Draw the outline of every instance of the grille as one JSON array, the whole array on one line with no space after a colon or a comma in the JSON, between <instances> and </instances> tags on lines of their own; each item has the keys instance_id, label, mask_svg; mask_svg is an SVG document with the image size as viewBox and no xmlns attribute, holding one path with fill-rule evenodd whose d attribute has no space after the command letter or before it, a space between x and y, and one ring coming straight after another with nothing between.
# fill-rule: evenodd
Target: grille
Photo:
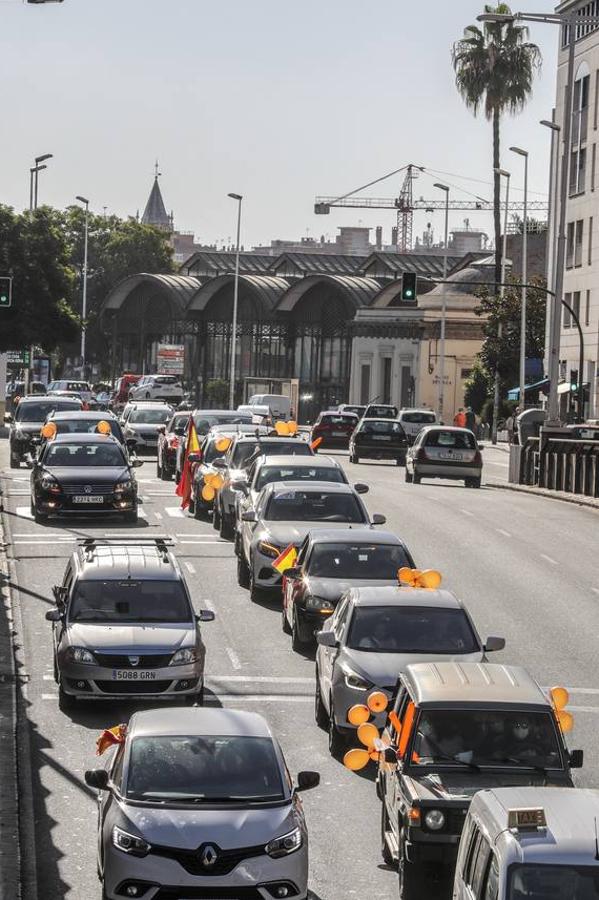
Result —
<instances>
[{"instance_id":1,"label":"grille","mask_svg":"<svg viewBox=\"0 0 599 900\"><path fill-rule=\"evenodd\" d=\"M152 854L177 861L190 875L208 877L226 875L230 874L240 863L247 859L265 855L265 845L227 850L222 850L215 844L210 844L217 852L217 859L215 864L208 868L203 866L200 858L201 852L207 844L203 844L196 850L188 851L176 848L162 847L154 845L151 850ZM216 896L208 893L207 897ZM231 896L237 896L234 892Z\"/></svg>"},{"instance_id":2,"label":"grille","mask_svg":"<svg viewBox=\"0 0 599 900\"><path fill-rule=\"evenodd\" d=\"M171 685L172 681L168 680L138 681L111 681L99 680L95 682L99 690L104 693L111 694L155 694L163 692Z\"/></svg>"},{"instance_id":3,"label":"grille","mask_svg":"<svg viewBox=\"0 0 599 900\"><path fill-rule=\"evenodd\" d=\"M105 495L113 493L113 484L109 484L105 483L101 484L88 482L81 482L79 483L62 483L63 493L67 495L82 495L86 494L85 487L91 487L91 495Z\"/></svg>"},{"instance_id":4,"label":"grille","mask_svg":"<svg viewBox=\"0 0 599 900\"><path fill-rule=\"evenodd\" d=\"M94 655L100 666L110 668L117 668L126 669L130 668L141 669L149 669L165 667L169 665L173 654L149 655L138 656L139 661L134 667L131 662L128 655L121 655L101 654L96 652ZM135 657L135 652L130 655Z\"/></svg>"}]
</instances>

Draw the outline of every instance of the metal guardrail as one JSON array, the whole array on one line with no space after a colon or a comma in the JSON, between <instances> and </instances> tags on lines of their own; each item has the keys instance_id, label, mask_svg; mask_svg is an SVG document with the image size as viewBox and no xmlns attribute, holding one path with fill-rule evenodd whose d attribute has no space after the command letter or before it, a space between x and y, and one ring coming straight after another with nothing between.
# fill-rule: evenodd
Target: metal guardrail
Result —
<instances>
[{"instance_id":1,"label":"metal guardrail","mask_svg":"<svg viewBox=\"0 0 599 900\"><path fill-rule=\"evenodd\" d=\"M522 484L589 497L599 497L599 441L558 437L548 439L541 445L540 438L529 438L521 448L512 447L515 465L511 469L512 480Z\"/></svg>"}]
</instances>

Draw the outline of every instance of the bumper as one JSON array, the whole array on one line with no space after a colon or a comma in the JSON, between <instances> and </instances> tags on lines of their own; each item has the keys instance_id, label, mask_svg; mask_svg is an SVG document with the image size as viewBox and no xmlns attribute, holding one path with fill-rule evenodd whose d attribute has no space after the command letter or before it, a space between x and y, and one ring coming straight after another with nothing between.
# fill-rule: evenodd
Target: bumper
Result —
<instances>
[{"instance_id":1,"label":"bumper","mask_svg":"<svg viewBox=\"0 0 599 900\"><path fill-rule=\"evenodd\" d=\"M61 684L63 691L70 696L83 699L110 699L127 697L164 698L197 694L201 690L203 682L203 664L175 666L139 671L134 669L117 671L126 671L127 677L117 680L113 677L114 669L93 665L69 664L59 664ZM141 677L150 672L151 678Z\"/></svg>"},{"instance_id":2,"label":"bumper","mask_svg":"<svg viewBox=\"0 0 599 900\"><path fill-rule=\"evenodd\" d=\"M110 843L105 848L104 871L104 883L107 896L112 900L119 900L128 895L124 892L128 883L138 881L149 885L145 893L138 895L145 900L160 900L167 897L171 900L185 900L194 896L210 898L227 897L237 897L249 900L273 900L275 885L284 882L295 888L294 893L288 893L290 900L304 900L307 893L308 869L308 849L305 845L299 851L281 859L272 859L266 855L244 860L229 875L213 876L206 875L198 876L191 875L175 860L152 854L140 859L121 852Z\"/></svg>"},{"instance_id":3,"label":"bumper","mask_svg":"<svg viewBox=\"0 0 599 900\"><path fill-rule=\"evenodd\" d=\"M176 450L165 448L162 452L162 466L170 472L174 473L176 466L176 459L177 455Z\"/></svg>"},{"instance_id":4,"label":"bumper","mask_svg":"<svg viewBox=\"0 0 599 900\"><path fill-rule=\"evenodd\" d=\"M438 478L462 480L468 478L480 478L482 473L482 467L467 464L435 462L418 462L414 464L414 472L421 477L428 478Z\"/></svg>"},{"instance_id":5,"label":"bumper","mask_svg":"<svg viewBox=\"0 0 599 900\"><path fill-rule=\"evenodd\" d=\"M388 446L384 444L378 445L367 444L367 445L356 444L354 448L354 453L361 458L405 460L407 450L407 446L400 447L394 446Z\"/></svg>"},{"instance_id":6,"label":"bumper","mask_svg":"<svg viewBox=\"0 0 599 900\"><path fill-rule=\"evenodd\" d=\"M102 503L75 503L72 496L63 494L37 494L35 498L35 504L37 511L46 515L69 515L73 516L129 514L137 508L137 496L127 493L118 496L109 491L104 497Z\"/></svg>"},{"instance_id":7,"label":"bumper","mask_svg":"<svg viewBox=\"0 0 599 900\"><path fill-rule=\"evenodd\" d=\"M350 724L347 719L347 713L352 706L365 703L369 695L374 691L383 691L390 700L393 692L388 688L382 687L376 685L367 690L358 690L350 688L346 685L344 676L340 677L336 676L333 685L333 699L335 723L340 730L357 731L356 727ZM371 716L370 721L380 730L384 728L387 720L387 711Z\"/></svg>"},{"instance_id":8,"label":"bumper","mask_svg":"<svg viewBox=\"0 0 599 900\"><path fill-rule=\"evenodd\" d=\"M454 865L456 861L461 834L429 834L421 831L416 837L413 833L416 829L409 829L410 837L405 846L408 860L415 864L435 862L447 865Z\"/></svg>"}]
</instances>

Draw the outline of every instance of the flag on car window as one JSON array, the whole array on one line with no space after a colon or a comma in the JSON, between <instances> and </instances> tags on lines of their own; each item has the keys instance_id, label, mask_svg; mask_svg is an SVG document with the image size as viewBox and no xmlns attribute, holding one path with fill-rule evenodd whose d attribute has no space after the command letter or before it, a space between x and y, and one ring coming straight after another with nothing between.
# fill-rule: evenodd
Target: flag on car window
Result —
<instances>
[{"instance_id":1,"label":"flag on car window","mask_svg":"<svg viewBox=\"0 0 599 900\"><path fill-rule=\"evenodd\" d=\"M297 559L297 551L294 545L291 544L287 547L286 547L272 564L272 565L279 573L283 574L288 569L294 567Z\"/></svg>"},{"instance_id":2,"label":"flag on car window","mask_svg":"<svg viewBox=\"0 0 599 900\"><path fill-rule=\"evenodd\" d=\"M189 455L193 453L197 454L200 450L200 443L194 421L190 415L184 459L181 477L176 489L176 495L181 497L181 508L186 510L189 505L191 497L192 477L193 477L192 466L189 459Z\"/></svg>"}]
</instances>

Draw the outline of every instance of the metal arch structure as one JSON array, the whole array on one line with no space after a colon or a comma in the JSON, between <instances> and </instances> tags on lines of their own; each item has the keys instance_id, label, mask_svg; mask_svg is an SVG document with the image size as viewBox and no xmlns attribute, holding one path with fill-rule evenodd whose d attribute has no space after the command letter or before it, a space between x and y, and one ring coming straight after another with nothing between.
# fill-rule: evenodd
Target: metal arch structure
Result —
<instances>
[{"instance_id":1,"label":"metal arch structure","mask_svg":"<svg viewBox=\"0 0 599 900\"><path fill-rule=\"evenodd\" d=\"M280 299L289 288L289 283L283 278L272 275L253 275L241 274L239 277L240 285L247 289L258 302L261 311L266 318L272 313ZM233 288L234 280L234 274L223 274L214 278L199 289L190 301L186 313L194 318L205 313L213 299L217 296L219 292L228 287Z\"/></svg>"},{"instance_id":2,"label":"metal arch structure","mask_svg":"<svg viewBox=\"0 0 599 900\"><path fill-rule=\"evenodd\" d=\"M331 285L339 289L345 300L355 309L368 306L376 295L381 289L380 283L374 279L369 277L352 275L343 275L315 274L302 279L287 291L277 306L277 312L284 313L293 312L304 297L319 284Z\"/></svg>"},{"instance_id":3,"label":"metal arch structure","mask_svg":"<svg viewBox=\"0 0 599 900\"><path fill-rule=\"evenodd\" d=\"M101 316L110 310L118 311L137 288L145 285L155 288L171 301L179 313L184 314L190 300L203 284L198 278L189 276L140 273L126 278L113 288L107 296L100 312Z\"/></svg>"}]
</instances>

